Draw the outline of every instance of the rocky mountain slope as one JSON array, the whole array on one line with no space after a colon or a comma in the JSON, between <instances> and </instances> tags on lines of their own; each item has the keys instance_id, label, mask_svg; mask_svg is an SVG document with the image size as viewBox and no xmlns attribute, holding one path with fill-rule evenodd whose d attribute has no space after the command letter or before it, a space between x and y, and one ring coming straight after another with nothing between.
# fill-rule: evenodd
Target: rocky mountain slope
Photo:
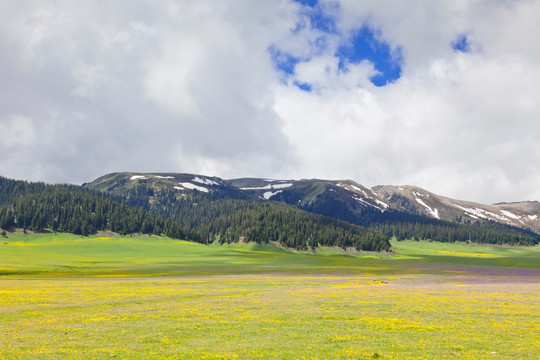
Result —
<instances>
[{"instance_id":1,"label":"rocky mountain slope","mask_svg":"<svg viewBox=\"0 0 540 360\"><path fill-rule=\"evenodd\" d=\"M507 225L524 228L529 228L540 233L540 203L536 201L527 202L505 203L486 205L467 201L457 200L438 195L414 186L390 186L376 186L372 190L380 199L396 209L449 221L464 223L492 221Z\"/></svg>"},{"instance_id":2,"label":"rocky mountain slope","mask_svg":"<svg viewBox=\"0 0 540 360\"><path fill-rule=\"evenodd\" d=\"M341 203L353 211L361 209L375 209L382 211L391 209L447 221L466 224L479 222L492 221L503 224L533 230L540 233L540 203L536 201L488 205L453 199L438 195L415 186L400 186L380 185L369 189L351 180L276 180L243 178L227 181L233 185L245 191L253 191L262 198L269 200L283 201L303 207L308 206L326 197Z\"/></svg>"},{"instance_id":3,"label":"rocky mountain slope","mask_svg":"<svg viewBox=\"0 0 540 360\"><path fill-rule=\"evenodd\" d=\"M121 195L129 189L143 185L146 192L164 189L172 189L180 196L194 192L207 193L221 193L225 196L242 197L250 197L268 200L285 202L305 210L357 223L359 218L372 216L372 214L393 211L456 223L469 224L491 222L527 229L540 233L540 203L536 201L488 205L453 199L438 195L415 186L399 186L381 185L369 189L351 180L325 180L313 179L291 180L276 180L260 178L243 178L226 180L216 177L192 174L159 173L155 174L126 172L106 175L86 185L88 188L115 195Z\"/></svg>"},{"instance_id":4,"label":"rocky mountain slope","mask_svg":"<svg viewBox=\"0 0 540 360\"><path fill-rule=\"evenodd\" d=\"M116 199L177 223L195 233L200 234L204 243L250 241L266 243L275 241L285 246L303 250L320 246L338 246L344 248L352 247L358 250L379 251L390 249L389 237L374 229L343 221L338 218L327 217L283 203L263 200L256 193L235 187L231 183L219 178L190 174L168 174L113 173L102 177L89 184L83 184L84 187L104 193Z\"/></svg>"},{"instance_id":5,"label":"rocky mountain slope","mask_svg":"<svg viewBox=\"0 0 540 360\"><path fill-rule=\"evenodd\" d=\"M87 184L82 185L97 191L119 195L126 191L139 185L144 185L150 189L154 190L167 189L173 189L181 193L195 191L206 193L218 191L236 191L236 188L232 187L229 183L220 178L199 175L171 173L159 173L155 174L145 173L119 172L105 175Z\"/></svg>"}]
</instances>

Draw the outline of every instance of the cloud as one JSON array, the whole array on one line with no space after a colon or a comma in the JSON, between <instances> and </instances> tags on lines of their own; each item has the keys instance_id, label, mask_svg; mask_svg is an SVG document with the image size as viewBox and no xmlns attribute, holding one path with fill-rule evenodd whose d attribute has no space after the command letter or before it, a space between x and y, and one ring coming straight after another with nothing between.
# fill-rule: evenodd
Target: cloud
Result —
<instances>
[{"instance_id":1,"label":"cloud","mask_svg":"<svg viewBox=\"0 0 540 360\"><path fill-rule=\"evenodd\" d=\"M117 2L110 4L89 1L71 2L3 2L0 6L0 165L1 175L32 180L83 183L111 171L173 171L211 174L226 177L248 176L350 178L368 186L385 183L418 185L444 195L485 202L540 199L540 150L538 144L540 101L540 48L532 44L540 34L540 2L524 0L428 3L424 1L397 2L381 0L299 1L280 0L269 2L209 1Z\"/></svg>"},{"instance_id":2,"label":"cloud","mask_svg":"<svg viewBox=\"0 0 540 360\"><path fill-rule=\"evenodd\" d=\"M81 183L110 171L128 170L145 171L214 171L223 176L244 172L274 172L292 165L295 159L281 130L281 123L273 108L274 99L268 85L278 81L268 55L268 47L275 39L288 34L296 22L294 10L299 6L284 1L266 5L255 5L248 1L217 4L213 2L166 2L156 6L150 2L132 2L126 1L107 6L92 2L81 2L75 6L69 2L46 3L38 2L3 4L2 20L3 34L0 43L3 81L0 120L11 140L17 136L10 119L19 116L33 119L32 131L39 135L38 145L19 143L21 149L11 150L10 157L18 159L19 166L11 162L0 169L4 175L39 180Z\"/></svg>"},{"instance_id":3,"label":"cloud","mask_svg":"<svg viewBox=\"0 0 540 360\"><path fill-rule=\"evenodd\" d=\"M9 134L9 136L4 136L1 143L3 148L10 148L18 146L24 146L31 145L34 141L36 136L34 130L32 119L23 116L15 115L7 119L8 120L0 124L0 133L5 134Z\"/></svg>"},{"instance_id":4,"label":"cloud","mask_svg":"<svg viewBox=\"0 0 540 360\"><path fill-rule=\"evenodd\" d=\"M511 38L530 39L531 33L540 34L538 27L528 13L538 13L538 6L530 1L512 5L503 2L491 5L481 2L474 6L447 5L441 10L419 2L407 3L408 10L382 2L345 2L341 3L343 16L337 27L345 34L368 24L380 30L381 41L404 50L403 74L392 84L375 89L368 81L374 72L345 73L335 66L340 54L313 57L296 65L294 76L287 85L277 89L276 109L286 124L285 132L302 159L296 173L320 177L321 168L331 178L352 177L367 185L386 183L405 183L419 185L445 195L486 202L538 199L540 194L533 184L540 174L536 135L540 128L534 117L540 109L538 98L540 74L535 64L540 58L525 42L517 49L514 44L501 45L497 41ZM295 82L310 82L323 85L323 90L307 92L292 86ZM456 52L452 42L464 33L471 34L466 36L467 51ZM523 32L519 37L514 28L492 25L501 21L508 24L520 22ZM370 58L366 55L365 70L370 68Z\"/></svg>"}]
</instances>

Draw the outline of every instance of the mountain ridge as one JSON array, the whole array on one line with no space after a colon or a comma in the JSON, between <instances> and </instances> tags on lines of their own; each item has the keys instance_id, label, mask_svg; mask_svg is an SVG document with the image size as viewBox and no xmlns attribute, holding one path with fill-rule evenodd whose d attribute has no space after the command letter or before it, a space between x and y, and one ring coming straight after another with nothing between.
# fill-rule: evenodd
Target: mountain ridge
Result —
<instances>
[{"instance_id":1,"label":"mountain ridge","mask_svg":"<svg viewBox=\"0 0 540 360\"><path fill-rule=\"evenodd\" d=\"M338 219L350 221L349 217L358 216L374 211L384 212L390 210L461 224L478 224L494 222L504 225L531 230L540 234L540 202L536 201L507 202L489 205L463 200L454 199L436 194L416 186L406 185L379 185L368 188L350 179L340 180L308 179L276 179L249 177L230 179L198 174L180 173L156 173L118 172L105 175L84 185L96 190L117 195L126 189L142 184L155 189L170 189L184 195L193 191L205 193L221 192L225 191L238 197L254 197L264 200L281 201L299 208L329 216L332 211L343 214Z\"/></svg>"},{"instance_id":2,"label":"mountain ridge","mask_svg":"<svg viewBox=\"0 0 540 360\"><path fill-rule=\"evenodd\" d=\"M538 233L540 230L540 203L536 201L532 201L505 203L500 203L491 205L476 203L471 201L454 199L447 197L438 195L418 187L405 185L397 186L386 185L384 186L377 186L373 188L376 193L390 202L398 209L407 209L408 206L410 212L414 212L411 208L415 208L416 213L425 214L435 218L444 220L464 223L490 221L513 226L533 229Z\"/></svg>"},{"instance_id":3,"label":"mountain ridge","mask_svg":"<svg viewBox=\"0 0 540 360\"><path fill-rule=\"evenodd\" d=\"M338 246L345 249L353 246L356 250L375 251L390 250L389 237L376 230L302 210L282 203L262 202L248 196L218 179L184 174L165 176L158 175L146 176L129 173L114 173L98 179L92 184L103 191L92 190L91 186L61 185L52 185L0 178L0 230L4 233L19 229L41 232L67 232L84 236L93 234L101 230L107 230L124 235L138 233L162 235L208 244L213 243L251 242L262 243L278 242L282 245L301 250L314 249L320 246ZM220 187L221 191L203 192L203 186ZM147 187L143 182L153 177L155 187ZM178 192L191 192L189 196Z\"/></svg>"}]
</instances>

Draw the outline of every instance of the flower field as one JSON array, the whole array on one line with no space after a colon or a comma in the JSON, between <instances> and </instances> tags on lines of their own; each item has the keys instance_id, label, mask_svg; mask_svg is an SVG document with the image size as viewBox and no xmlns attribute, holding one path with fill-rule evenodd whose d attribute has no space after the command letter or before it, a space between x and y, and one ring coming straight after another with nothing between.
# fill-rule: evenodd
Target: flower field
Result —
<instances>
[{"instance_id":1,"label":"flower field","mask_svg":"<svg viewBox=\"0 0 540 360\"><path fill-rule=\"evenodd\" d=\"M540 272L537 268L443 265L435 262L404 272L404 264L413 265L412 260L379 260L382 271L360 259L348 256L318 256L319 261L326 261L325 271L313 271L313 255L304 266L297 254L296 262L309 269L303 273L297 268L295 272L235 273L221 274L214 268L215 274L134 275L117 270L113 273L20 273L0 276L0 359L359 359L540 359ZM244 249L247 258L253 254ZM286 261L275 258L276 264Z\"/></svg>"}]
</instances>

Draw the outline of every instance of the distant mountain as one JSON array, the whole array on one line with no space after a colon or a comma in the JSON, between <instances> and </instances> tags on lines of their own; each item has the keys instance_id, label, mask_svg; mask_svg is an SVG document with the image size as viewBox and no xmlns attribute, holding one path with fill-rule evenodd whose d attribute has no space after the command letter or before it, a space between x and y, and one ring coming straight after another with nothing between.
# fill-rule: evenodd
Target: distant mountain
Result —
<instances>
[{"instance_id":1,"label":"distant mountain","mask_svg":"<svg viewBox=\"0 0 540 360\"><path fill-rule=\"evenodd\" d=\"M359 250L369 250L373 251L388 250L390 246L388 237L375 230L365 228L356 223L351 224L334 217L326 217L285 204L264 201L264 193L260 197L257 193L236 187L231 182L215 177L191 174L155 173L154 174L125 172L105 175L88 184L82 185L86 188L104 193L133 206L137 206L174 221L204 237L207 243L216 241L221 242L251 241L260 242L278 241L283 245L301 249L322 245L329 246L354 247Z\"/></svg>"},{"instance_id":2,"label":"distant mountain","mask_svg":"<svg viewBox=\"0 0 540 360\"><path fill-rule=\"evenodd\" d=\"M464 241L495 244L532 245L540 243L538 220L540 214L538 202L486 205L449 199L412 186L379 186L369 189L351 180L278 180L251 178L225 180L218 177L193 174L121 172L105 175L83 186L67 185L51 185L0 178L0 230L4 231L19 228L37 231L59 231L87 235L100 230L109 230L125 234L141 232L145 233L166 234L172 237L188 239L204 243L250 241L262 243L276 242L297 249L307 249L322 246L335 246L372 251L389 250L389 237L400 239L424 239L447 242Z\"/></svg>"},{"instance_id":3,"label":"distant mountain","mask_svg":"<svg viewBox=\"0 0 540 360\"><path fill-rule=\"evenodd\" d=\"M137 186L144 185L148 188L153 190L170 189L175 190L180 193L191 192L194 190L204 193L210 193L218 191L238 192L240 191L221 178L189 174L167 173L158 173L154 174L144 173L119 172L109 174L101 177L87 184L82 185L86 187L101 192L120 195Z\"/></svg>"},{"instance_id":4,"label":"distant mountain","mask_svg":"<svg viewBox=\"0 0 540 360\"><path fill-rule=\"evenodd\" d=\"M332 193L332 197L346 204L351 208L370 208L383 211L389 208L388 204L380 200L379 197L370 190L355 182L350 180L321 180L317 179L305 180L275 180L251 178L242 178L240 179L232 179L226 181L234 186L244 191L255 192L260 198L282 201L303 206L305 206L317 201L318 197L329 192Z\"/></svg>"},{"instance_id":5,"label":"distant mountain","mask_svg":"<svg viewBox=\"0 0 540 360\"><path fill-rule=\"evenodd\" d=\"M534 201L485 205L467 201L456 200L438 195L415 186L398 186L380 185L369 189L351 180L275 180L251 178L226 180L231 184L245 191L253 192L261 198L286 202L306 209L316 207L318 202L322 202L336 210L343 212L358 213L363 211L376 210L380 211L393 210L461 224L482 223L492 221L502 224L532 230L540 234L540 202Z\"/></svg>"},{"instance_id":6,"label":"distant mountain","mask_svg":"<svg viewBox=\"0 0 540 360\"><path fill-rule=\"evenodd\" d=\"M192 228L203 225L199 219L186 210L195 199L206 206L200 216L214 218L235 211L245 211L265 203L283 202L302 210L382 231L388 236L395 236L399 238L427 238L440 241L468 241L497 243L530 244L537 242L540 231L540 204L535 202L508 204L484 205L446 198L413 186L377 186L369 189L351 180L326 180L314 179L292 180L279 180L259 178L244 178L225 180L220 178L194 174L154 173L156 174L127 172L106 175L84 186L119 198L133 205L142 206L163 216L184 221L183 225Z\"/></svg>"},{"instance_id":7,"label":"distant mountain","mask_svg":"<svg viewBox=\"0 0 540 360\"><path fill-rule=\"evenodd\" d=\"M485 205L472 202L453 199L434 194L418 187L410 186L390 186L375 186L372 190L379 198L395 209L449 221L461 223L471 223L491 221L507 225L534 230L540 234L540 202L536 201L509 203L502 203L491 205Z\"/></svg>"}]
</instances>

